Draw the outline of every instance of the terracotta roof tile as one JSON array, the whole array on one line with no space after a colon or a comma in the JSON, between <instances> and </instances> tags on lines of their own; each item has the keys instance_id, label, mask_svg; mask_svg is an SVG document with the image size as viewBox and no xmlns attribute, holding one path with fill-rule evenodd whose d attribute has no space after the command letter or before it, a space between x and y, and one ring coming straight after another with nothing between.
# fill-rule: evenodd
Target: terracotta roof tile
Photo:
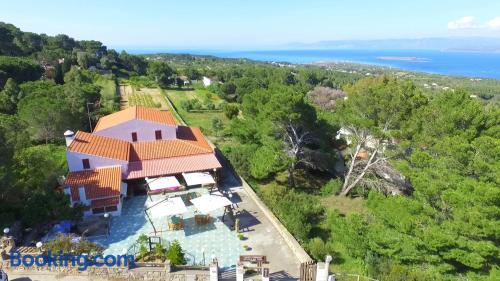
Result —
<instances>
[{"instance_id":1,"label":"terracotta roof tile","mask_svg":"<svg viewBox=\"0 0 500 281\"><path fill-rule=\"evenodd\" d=\"M79 131L75 136L75 138L68 149L69 151L126 161L134 161L173 157L184 156L208 153L213 153L213 149L209 144L199 129L181 126L177 130L177 139L132 143L125 141Z\"/></svg>"},{"instance_id":2,"label":"terracotta roof tile","mask_svg":"<svg viewBox=\"0 0 500 281\"><path fill-rule=\"evenodd\" d=\"M184 172L191 172L204 171L221 168L221 164L213 153L208 154L196 155L179 157L148 160L137 162L131 162L128 167L128 173L125 177L125 179L134 179L148 177L152 177L178 174Z\"/></svg>"},{"instance_id":3,"label":"terracotta roof tile","mask_svg":"<svg viewBox=\"0 0 500 281\"><path fill-rule=\"evenodd\" d=\"M208 149L213 150L213 149L208 143L200 129L195 127L179 126L177 129L177 138L180 139L190 142L197 145Z\"/></svg>"},{"instance_id":4,"label":"terracotta roof tile","mask_svg":"<svg viewBox=\"0 0 500 281\"><path fill-rule=\"evenodd\" d=\"M130 143L126 141L111 138L88 133L80 131L78 131L75 136L75 138L67 149L70 151L86 154L95 155L103 157L127 161L129 160L130 150Z\"/></svg>"},{"instance_id":5,"label":"terracotta roof tile","mask_svg":"<svg viewBox=\"0 0 500 281\"><path fill-rule=\"evenodd\" d=\"M131 155L130 156L130 161L148 160L153 159L176 157L209 153L213 153L212 147L210 146L201 132L198 128L192 128L183 126L179 126L177 132L177 139L132 143Z\"/></svg>"},{"instance_id":6,"label":"terracotta roof tile","mask_svg":"<svg viewBox=\"0 0 500 281\"><path fill-rule=\"evenodd\" d=\"M130 158L131 161L148 160L153 159L164 158L168 158L182 156L201 154L208 153L212 153L212 150L199 146L194 143L188 141L180 140L174 139L176 140L165 140L149 142L135 143L132 144L132 150Z\"/></svg>"},{"instance_id":7,"label":"terracotta roof tile","mask_svg":"<svg viewBox=\"0 0 500 281\"><path fill-rule=\"evenodd\" d=\"M78 190L80 186L84 186L86 198L89 200L111 197L120 195L121 179L121 166L111 166L113 167L99 168L94 170L90 170L75 172L70 172L67 177L64 185L67 186L71 189L71 196L73 201L80 201L79 190Z\"/></svg>"},{"instance_id":8,"label":"terracotta roof tile","mask_svg":"<svg viewBox=\"0 0 500 281\"><path fill-rule=\"evenodd\" d=\"M163 124L172 125L177 125L177 123L171 112L167 111L161 111L157 109L144 107L136 107L130 107L124 110L119 111L100 118L94 130L94 132L106 129L125 122L136 119L144 120Z\"/></svg>"}]
</instances>

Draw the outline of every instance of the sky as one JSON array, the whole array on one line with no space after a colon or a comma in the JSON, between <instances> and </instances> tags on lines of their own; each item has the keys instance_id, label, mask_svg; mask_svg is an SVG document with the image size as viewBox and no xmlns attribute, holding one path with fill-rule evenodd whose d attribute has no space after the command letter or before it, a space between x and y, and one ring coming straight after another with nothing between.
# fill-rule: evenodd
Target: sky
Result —
<instances>
[{"instance_id":1,"label":"sky","mask_svg":"<svg viewBox=\"0 0 500 281\"><path fill-rule=\"evenodd\" d=\"M52 35L66 34L77 39L96 39L113 48L148 47L162 47L174 49L227 49L236 48L253 49L285 46L292 43L309 43L332 40L359 40L463 36L500 37L500 0L422 0L414 1L392 0L187 0L181 1L159 0L155 1L149 0L134 1L130 0L63 0L36 1L16 0L0 0L0 21L11 23L26 31Z\"/></svg>"}]
</instances>

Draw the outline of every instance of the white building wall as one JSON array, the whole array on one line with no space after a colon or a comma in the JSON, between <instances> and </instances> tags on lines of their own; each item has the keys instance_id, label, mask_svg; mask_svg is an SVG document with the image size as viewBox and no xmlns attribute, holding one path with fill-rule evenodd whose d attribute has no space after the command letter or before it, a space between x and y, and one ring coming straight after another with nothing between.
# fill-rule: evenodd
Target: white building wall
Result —
<instances>
[{"instance_id":1,"label":"white building wall","mask_svg":"<svg viewBox=\"0 0 500 281\"><path fill-rule=\"evenodd\" d=\"M121 182L120 192L121 196L121 198L124 197L128 196L127 195L127 183L123 182Z\"/></svg>"},{"instance_id":2,"label":"white building wall","mask_svg":"<svg viewBox=\"0 0 500 281\"><path fill-rule=\"evenodd\" d=\"M149 121L134 119L136 120L131 120L106 129L95 132L93 134L109 137L126 141L132 142L132 132L136 132L138 137L138 142L145 141L152 141L156 140L155 133L156 130L160 130L162 133L162 139L176 139L176 126L171 125L167 125Z\"/></svg>"},{"instance_id":3,"label":"white building wall","mask_svg":"<svg viewBox=\"0 0 500 281\"><path fill-rule=\"evenodd\" d=\"M89 159L90 167L90 171L97 168L113 166L118 165L122 166L122 174L126 174L128 165L126 161L108 158L85 154L70 151L66 151L67 157L68 167L70 172L80 171L84 170L83 166L82 159Z\"/></svg>"}]
</instances>

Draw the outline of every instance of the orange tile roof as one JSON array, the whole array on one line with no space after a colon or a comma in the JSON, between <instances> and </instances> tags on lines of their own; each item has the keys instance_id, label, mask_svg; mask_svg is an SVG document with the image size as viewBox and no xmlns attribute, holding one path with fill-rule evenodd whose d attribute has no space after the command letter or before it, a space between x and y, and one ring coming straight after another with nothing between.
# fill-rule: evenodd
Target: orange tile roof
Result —
<instances>
[{"instance_id":1,"label":"orange tile roof","mask_svg":"<svg viewBox=\"0 0 500 281\"><path fill-rule=\"evenodd\" d=\"M192 128L184 126L179 126L176 139L132 143L125 141L108 137L78 131L68 150L75 152L126 161L135 161L183 156L209 153L213 153L213 149L198 128Z\"/></svg>"},{"instance_id":2,"label":"orange tile roof","mask_svg":"<svg viewBox=\"0 0 500 281\"><path fill-rule=\"evenodd\" d=\"M74 172L70 172L67 177L65 182L65 186L69 186L71 189L71 196L73 201L80 201L79 190L78 190L80 186L84 186L86 199L90 200L111 197L115 197L120 195L121 177L121 166L111 166L113 167L99 168L94 170L90 170Z\"/></svg>"},{"instance_id":3,"label":"orange tile roof","mask_svg":"<svg viewBox=\"0 0 500 281\"><path fill-rule=\"evenodd\" d=\"M177 139L167 140L162 140L147 142L132 143L131 155L130 156L130 161L135 161L185 156L209 153L213 153L213 150L208 143L199 129L182 126L178 128Z\"/></svg>"},{"instance_id":4,"label":"orange tile roof","mask_svg":"<svg viewBox=\"0 0 500 281\"><path fill-rule=\"evenodd\" d=\"M212 153L213 150L199 146L192 142L183 140L173 139L175 140L165 140L149 142L133 143L132 146L133 147L130 159L132 161L136 161L153 159L166 158L199 154Z\"/></svg>"},{"instance_id":5,"label":"orange tile roof","mask_svg":"<svg viewBox=\"0 0 500 281\"><path fill-rule=\"evenodd\" d=\"M195 144L204 148L211 149L209 150L213 151L213 148L208 143L200 129L195 127L179 126L177 129L177 139L180 139Z\"/></svg>"},{"instance_id":6,"label":"orange tile roof","mask_svg":"<svg viewBox=\"0 0 500 281\"><path fill-rule=\"evenodd\" d=\"M177 125L177 123L171 112L167 111L161 111L157 109L151 108L134 106L108 115L100 118L94 130L94 132L106 129L125 122L136 119L150 121L163 124L172 125Z\"/></svg>"},{"instance_id":7,"label":"orange tile roof","mask_svg":"<svg viewBox=\"0 0 500 281\"><path fill-rule=\"evenodd\" d=\"M103 157L128 161L130 153L130 143L126 141L116 139L93 134L88 133L80 131L78 131L75 136L75 139L71 143L67 150L71 151L86 154L95 155Z\"/></svg>"},{"instance_id":8,"label":"orange tile roof","mask_svg":"<svg viewBox=\"0 0 500 281\"><path fill-rule=\"evenodd\" d=\"M138 162L131 162L128 167L127 173L124 178L127 179L135 179L140 178L173 175L186 172L209 171L213 169L218 169L222 167L216 156L212 153L210 154L205 154L158 159L146 160Z\"/></svg>"}]
</instances>

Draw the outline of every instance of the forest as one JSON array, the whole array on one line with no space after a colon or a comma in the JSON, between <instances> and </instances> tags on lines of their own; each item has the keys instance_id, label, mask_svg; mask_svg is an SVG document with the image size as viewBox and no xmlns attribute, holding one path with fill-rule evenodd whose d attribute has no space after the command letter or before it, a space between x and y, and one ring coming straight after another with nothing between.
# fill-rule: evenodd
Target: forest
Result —
<instances>
[{"instance_id":1,"label":"forest","mask_svg":"<svg viewBox=\"0 0 500 281\"><path fill-rule=\"evenodd\" d=\"M499 280L500 178L500 111L497 105L473 97L464 89L430 91L410 79L404 79L384 74L370 78L358 73L341 72L320 66L271 64L240 59L220 59L212 57L184 55L158 55L136 56L108 49L98 41L77 41L65 35L51 36L23 32L11 25L0 23L0 221L0 228L20 220L25 227L35 227L61 219L80 219L79 209L68 209L68 201L57 189L59 178L67 172L63 134L66 129L85 130L100 116L118 110L118 98L104 85L125 79L166 89L184 87L178 82L181 76L195 82L206 76L217 82L206 88L226 101L221 106L229 121L217 124L215 142L239 174L247 180L271 209L314 259L321 260L328 254L333 255L333 271L362 274L381 280Z\"/></svg>"},{"instance_id":2,"label":"forest","mask_svg":"<svg viewBox=\"0 0 500 281\"><path fill-rule=\"evenodd\" d=\"M500 112L498 106L473 97L465 89L430 91L410 80L387 76L367 77L312 67L283 66L277 67L244 61L217 60L205 65L211 58L188 57L181 64L178 59L166 56L164 60L180 71L212 77L220 82L209 87L229 102L237 101L237 111L232 104L225 108L226 116L232 119L223 130L224 137L218 139L217 144L242 176L249 181L272 210L315 259L322 260L326 254L334 255L334 270L361 273L382 280L498 280L500 177ZM362 205L338 208L335 203L342 202L348 205L358 205ZM339 138L337 134L340 128L346 133ZM338 168L339 158L346 166Z\"/></svg>"}]
</instances>

